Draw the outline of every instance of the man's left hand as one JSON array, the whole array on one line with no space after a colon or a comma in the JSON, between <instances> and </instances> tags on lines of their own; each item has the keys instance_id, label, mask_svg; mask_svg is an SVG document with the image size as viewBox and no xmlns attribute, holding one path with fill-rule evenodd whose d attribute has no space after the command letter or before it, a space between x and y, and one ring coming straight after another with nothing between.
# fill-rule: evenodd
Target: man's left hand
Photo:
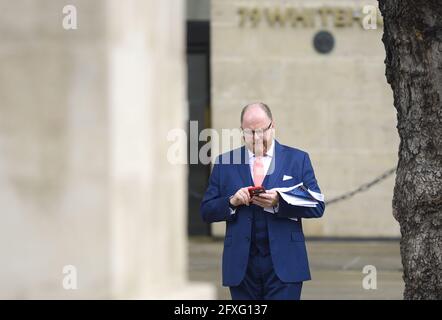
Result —
<instances>
[{"instance_id":1,"label":"man's left hand","mask_svg":"<svg viewBox=\"0 0 442 320\"><path fill-rule=\"evenodd\" d=\"M252 197L252 203L256 205L260 206L264 208L271 208L278 205L279 201L279 193L273 190L266 190L266 192Z\"/></svg>"}]
</instances>

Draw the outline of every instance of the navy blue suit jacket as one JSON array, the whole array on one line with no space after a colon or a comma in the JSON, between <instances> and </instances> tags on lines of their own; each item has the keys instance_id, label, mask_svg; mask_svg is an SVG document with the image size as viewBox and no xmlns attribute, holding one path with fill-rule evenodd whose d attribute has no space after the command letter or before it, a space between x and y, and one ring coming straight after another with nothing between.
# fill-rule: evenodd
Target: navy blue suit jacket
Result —
<instances>
[{"instance_id":1,"label":"navy blue suit jacket","mask_svg":"<svg viewBox=\"0 0 442 320\"><path fill-rule=\"evenodd\" d=\"M249 256L253 210L264 210L260 207L255 205L238 207L235 214L231 215L229 204L229 198L240 188L253 185L248 158L248 152L244 146L219 156L216 161L209 180L209 184L201 204L200 212L204 221L208 223L226 221L226 231L225 235L222 267L223 271L223 286L238 286L245 275ZM314 208L294 206L287 203L280 196L279 210L276 214L268 213L268 233L271 255L275 271L282 282L299 282L311 279L302 225L302 218L318 218L323 215L325 207L322 201ZM306 152L280 144L275 140L275 146L274 155L268 172L262 185L267 189L278 187L288 187L302 182L310 189L317 192L321 192L315 177L309 156ZM291 176L294 178L283 181L283 175Z\"/></svg>"}]
</instances>

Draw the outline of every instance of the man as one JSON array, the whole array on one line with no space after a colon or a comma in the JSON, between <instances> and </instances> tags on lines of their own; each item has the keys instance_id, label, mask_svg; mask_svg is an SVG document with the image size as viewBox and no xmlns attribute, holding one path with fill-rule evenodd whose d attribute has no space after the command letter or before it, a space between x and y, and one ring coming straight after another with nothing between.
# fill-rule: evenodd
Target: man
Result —
<instances>
[{"instance_id":1,"label":"man","mask_svg":"<svg viewBox=\"0 0 442 320\"><path fill-rule=\"evenodd\" d=\"M222 265L224 286L229 286L232 299L277 299L281 300L300 299L303 281L311 280L302 226L302 218L318 218L322 216L325 207L322 201L315 207L304 207L289 205L273 188L293 186L301 182L312 191L320 192L308 154L300 150L279 144L274 138L275 123L269 107L262 103L253 103L243 108L241 115L241 126L245 146L218 157L211 174L208 187L201 204L201 213L203 220L210 223L222 221L226 221L226 231ZM260 185L267 191L259 195L249 196L248 187Z\"/></svg>"}]
</instances>

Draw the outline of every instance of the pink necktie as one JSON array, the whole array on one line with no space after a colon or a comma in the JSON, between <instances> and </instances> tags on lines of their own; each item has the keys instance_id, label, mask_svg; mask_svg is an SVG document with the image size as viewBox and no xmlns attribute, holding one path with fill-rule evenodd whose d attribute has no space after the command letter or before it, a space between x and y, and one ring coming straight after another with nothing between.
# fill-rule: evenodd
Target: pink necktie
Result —
<instances>
[{"instance_id":1,"label":"pink necktie","mask_svg":"<svg viewBox=\"0 0 442 320\"><path fill-rule=\"evenodd\" d=\"M255 159L253 167L253 179L256 187L257 186L261 186L265 176L264 169L263 161L262 156L257 156L259 157L255 157Z\"/></svg>"}]
</instances>

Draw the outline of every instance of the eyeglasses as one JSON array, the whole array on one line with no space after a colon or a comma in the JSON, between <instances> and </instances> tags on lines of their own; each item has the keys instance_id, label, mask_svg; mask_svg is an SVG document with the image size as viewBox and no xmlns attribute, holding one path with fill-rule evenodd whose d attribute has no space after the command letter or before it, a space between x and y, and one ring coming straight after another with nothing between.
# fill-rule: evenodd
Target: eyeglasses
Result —
<instances>
[{"instance_id":1,"label":"eyeglasses","mask_svg":"<svg viewBox=\"0 0 442 320\"><path fill-rule=\"evenodd\" d=\"M241 129L244 135L250 137L255 135L255 134L260 137L264 135L270 128L272 124L272 122L271 121L269 125L267 128L263 129L258 129L254 130L250 129Z\"/></svg>"}]
</instances>

